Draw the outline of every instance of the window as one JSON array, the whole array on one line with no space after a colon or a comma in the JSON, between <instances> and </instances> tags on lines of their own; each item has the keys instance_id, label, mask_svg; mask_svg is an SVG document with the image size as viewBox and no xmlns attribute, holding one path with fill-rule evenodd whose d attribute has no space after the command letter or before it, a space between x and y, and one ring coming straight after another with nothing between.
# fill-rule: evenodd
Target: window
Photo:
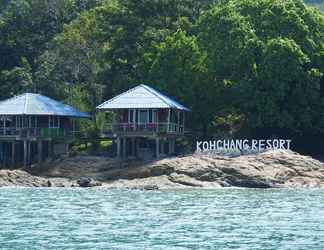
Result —
<instances>
[{"instance_id":1,"label":"window","mask_svg":"<svg viewBox=\"0 0 324 250\"><path fill-rule=\"evenodd\" d=\"M29 117L29 128L37 128L37 117L36 116L33 116Z\"/></svg>"},{"instance_id":2,"label":"window","mask_svg":"<svg viewBox=\"0 0 324 250\"><path fill-rule=\"evenodd\" d=\"M140 110L139 113L139 123L148 123L148 111L146 110Z\"/></svg>"},{"instance_id":3,"label":"window","mask_svg":"<svg viewBox=\"0 0 324 250\"><path fill-rule=\"evenodd\" d=\"M52 128L59 128L60 126L60 117L54 116L49 116L49 126L47 127Z\"/></svg>"},{"instance_id":4,"label":"window","mask_svg":"<svg viewBox=\"0 0 324 250\"><path fill-rule=\"evenodd\" d=\"M134 122L134 111L133 110L129 110L129 121L127 122L132 123Z\"/></svg>"},{"instance_id":5,"label":"window","mask_svg":"<svg viewBox=\"0 0 324 250\"><path fill-rule=\"evenodd\" d=\"M153 114L152 110L149 110L149 123L153 123Z\"/></svg>"},{"instance_id":6,"label":"window","mask_svg":"<svg viewBox=\"0 0 324 250\"><path fill-rule=\"evenodd\" d=\"M152 123L157 123L158 121L158 111L156 110L152 110Z\"/></svg>"}]
</instances>

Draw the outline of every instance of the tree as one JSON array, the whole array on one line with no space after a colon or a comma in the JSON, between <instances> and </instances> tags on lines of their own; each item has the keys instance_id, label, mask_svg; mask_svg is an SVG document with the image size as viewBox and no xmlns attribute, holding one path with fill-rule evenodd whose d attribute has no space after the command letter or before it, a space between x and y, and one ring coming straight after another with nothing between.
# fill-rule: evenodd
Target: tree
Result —
<instances>
[{"instance_id":1,"label":"tree","mask_svg":"<svg viewBox=\"0 0 324 250\"><path fill-rule=\"evenodd\" d=\"M323 132L324 127L319 117L323 117L323 100L320 94L320 85L323 80L323 51L324 47L323 34L324 29L323 16L320 12L308 7L298 0L281 1L275 0L251 0L239 1L233 0L226 2L221 2L201 18L198 25L200 30L198 36L201 49L207 51L206 61L209 72L215 76L214 81L223 82L227 85L231 86L226 93L234 99L227 104L237 108L246 118L248 128L252 131L262 130L264 134L275 131L280 133L305 134Z\"/></svg>"},{"instance_id":2,"label":"tree","mask_svg":"<svg viewBox=\"0 0 324 250\"><path fill-rule=\"evenodd\" d=\"M24 92L30 91L32 87L32 79L31 68L26 59L24 58L23 58L19 66L17 66L10 70L5 70L1 71L0 78L1 88L0 99L7 97L12 96L23 93Z\"/></svg>"},{"instance_id":3,"label":"tree","mask_svg":"<svg viewBox=\"0 0 324 250\"><path fill-rule=\"evenodd\" d=\"M49 47L50 42L57 34L62 32L64 24L69 22L77 17L79 13L97 5L97 1L93 0L53 0L49 1L45 0L13 0L9 1L2 1L0 7L1 7L0 18L0 77L7 80L8 72L12 71L17 73L17 69L23 60L29 64L30 70L28 74L31 74L31 80L33 83L33 87L29 87L30 91L39 91L38 86L35 85L34 78L34 74L39 65L39 56L43 54ZM7 85L11 89L10 82L3 81L2 85ZM23 85L20 89L24 89Z\"/></svg>"},{"instance_id":4,"label":"tree","mask_svg":"<svg viewBox=\"0 0 324 250\"><path fill-rule=\"evenodd\" d=\"M171 95L181 102L187 105L194 111L190 116L190 124L194 130L192 132L202 131L206 134L212 118L217 110L215 108L217 101L214 95L218 90L215 85L210 84L209 76L207 75L205 61L206 55L199 48L196 37L188 35L186 32L179 29L174 33L166 37L165 41L156 44L144 54L144 61L140 70L146 74L146 78L144 82L149 82L162 91Z\"/></svg>"},{"instance_id":5,"label":"tree","mask_svg":"<svg viewBox=\"0 0 324 250\"><path fill-rule=\"evenodd\" d=\"M167 36L176 31L178 27L191 25L201 11L211 4L211 0L198 1L188 0L183 0L179 1L173 0L154 1L148 0L134 1L136 0L115 0L111 1L104 1L101 5L83 13L73 22L64 29L63 33L59 35L55 40L54 46L48 51L55 54L55 57L64 57L63 51L68 51L70 59L69 61L79 58L80 54L74 47L78 47L81 42L91 46L88 48L92 48L95 43L96 51L92 61L96 64L97 71L96 75L93 75L99 85L105 86L104 94L107 98L140 82L146 78L145 72L139 71L138 69L144 54L153 43L163 41ZM66 71L67 79L72 75ZM85 62L84 64L91 67L91 63ZM58 47L57 40L60 43Z\"/></svg>"}]
</instances>

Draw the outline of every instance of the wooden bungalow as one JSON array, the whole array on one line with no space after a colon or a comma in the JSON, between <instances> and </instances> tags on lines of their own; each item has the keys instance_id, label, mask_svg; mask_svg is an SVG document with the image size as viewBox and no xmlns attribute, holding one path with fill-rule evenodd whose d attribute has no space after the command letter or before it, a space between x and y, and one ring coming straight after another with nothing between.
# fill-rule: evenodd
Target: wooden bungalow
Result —
<instances>
[{"instance_id":1,"label":"wooden bungalow","mask_svg":"<svg viewBox=\"0 0 324 250\"><path fill-rule=\"evenodd\" d=\"M76 128L76 121L81 118L90 118L88 114L78 111L72 107L39 94L26 93L0 102L0 166L28 165L35 162L40 162L45 158L54 154L62 154L67 152L68 146L75 138Z\"/></svg>"},{"instance_id":2,"label":"wooden bungalow","mask_svg":"<svg viewBox=\"0 0 324 250\"><path fill-rule=\"evenodd\" d=\"M116 139L117 145L117 157L133 156L143 158L160 157L161 154L174 154L175 150L175 144L176 138L183 136L186 132L185 125L185 119L186 113L190 110L171 98L148 86L141 84L99 105L97 109L103 111L108 111L113 114L113 120L105 133Z\"/></svg>"}]
</instances>

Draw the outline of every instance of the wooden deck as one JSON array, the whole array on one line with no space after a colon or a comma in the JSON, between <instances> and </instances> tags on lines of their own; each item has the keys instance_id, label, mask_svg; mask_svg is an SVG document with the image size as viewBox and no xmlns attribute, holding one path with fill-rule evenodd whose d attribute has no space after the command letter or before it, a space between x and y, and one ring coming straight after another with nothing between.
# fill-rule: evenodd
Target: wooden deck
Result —
<instances>
[{"instance_id":1,"label":"wooden deck","mask_svg":"<svg viewBox=\"0 0 324 250\"><path fill-rule=\"evenodd\" d=\"M0 129L0 139L1 141L22 140L39 140L53 139L60 140L58 139L64 140L68 140L76 137L79 132L68 130L70 129L54 128L7 128L3 129L4 128Z\"/></svg>"},{"instance_id":2,"label":"wooden deck","mask_svg":"<svg viewBox=\"0 0 324 250\"><path fill-rule=\"evenodd\" d=\"M146 123L140 124L142 123L111 123L113 124L108 124L105 128L103 132L103 134L109 135L110 134L115 134L119 136L144 136L165 135L182 135L185 133L184 128L183 126L173 123Z\"/></svg>"}]
</instances>

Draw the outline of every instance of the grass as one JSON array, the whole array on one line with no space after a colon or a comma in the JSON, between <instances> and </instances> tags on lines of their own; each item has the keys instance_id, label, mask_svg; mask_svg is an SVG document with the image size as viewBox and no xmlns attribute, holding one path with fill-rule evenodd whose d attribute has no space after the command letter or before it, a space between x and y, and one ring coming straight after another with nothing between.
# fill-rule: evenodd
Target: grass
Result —
<instances>
[{"instance_id":1,"label":"grass","mask_svg":"<svg viewBox=\"0 0 324 250\"><path fill-rule=\"evenodd\" d=\"M92 142L80 143L73 146L72 149L75 152L87 152L94 149L93 148L94 144L97 144L97 142L96 141ZM107 151L108 148L112 145L112 141L110 140L103 140L101 141L100 141L96 149L97 152Z\"/></svg>"}]
</instances>

